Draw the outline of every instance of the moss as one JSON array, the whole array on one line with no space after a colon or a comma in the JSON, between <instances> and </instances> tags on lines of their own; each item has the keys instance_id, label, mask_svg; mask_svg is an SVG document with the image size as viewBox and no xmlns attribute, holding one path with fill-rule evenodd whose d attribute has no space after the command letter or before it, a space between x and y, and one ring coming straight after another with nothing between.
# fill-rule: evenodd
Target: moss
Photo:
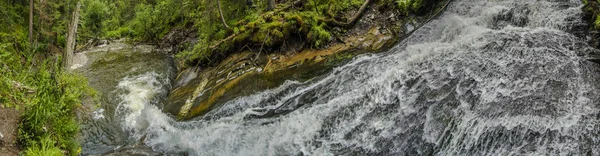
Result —
<instances>
[{"instance_id":1,"label":"moss","mask_svg":"<svg viewBox=\"0 0 600 156\"><path fill-rule=\"evenodd\" d=\"M405 14L407 15L411 12L415 12L419 10L423 4L423 1L421 0L397 0L396 2L400 11Z\"/></svg>"},{"instance_id":2,"label":"moss","mask_svg":"<svg viewBox=\"0 0 600 156\"><path fill-rule=\"evenodd\" d=\"M301 38L310 47L315 48L319 48L328 44L335 35L340 35L332 32L334 24L328 23L333 20L338 21L347 21L349 17L366 1L362 0L308 0L292 6L293 0L279 5L274 11L269 11L265 12L261 9L251 9L236 3L238 1L228 0L221 0L224 6L228 6L222 10L228 25L232 28L228 29L221 24L219 12L215 9L215 4L211 1L202 1L198 3L204 6L192 13L196 26L200 32L199 41L193 49L185 51L181 54L177 55L180 59L185 60L186 66L202 65L207 66L212 65L228 55L239 51L243 48L257 49L263 48L275 50L289 38L293 36ZM396 4L391 9L399 9L407 14L411 12L422 10L424 3L429 2L425 0L382 0L387 4L392 3ZM258 8L262 8L266 7L266 3L258 2L257 4Z\"/></svg>"}]
</instances>

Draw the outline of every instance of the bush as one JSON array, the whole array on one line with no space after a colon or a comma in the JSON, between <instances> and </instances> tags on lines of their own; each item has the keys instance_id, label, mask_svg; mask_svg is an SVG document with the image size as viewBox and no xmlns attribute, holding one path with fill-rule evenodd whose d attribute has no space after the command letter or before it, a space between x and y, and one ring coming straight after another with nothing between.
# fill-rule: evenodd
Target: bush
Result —
<instances>
[{"instance_id":1,"label":"bush","mask_svg":"<svg viewBox=\"0 0 600 156\"><path fill-rule=\"evenodd\" d=\"M46 62L43 67L26 75L24 83L29 86L35 88L35 95L25 100L25 109L22 118L22 122L19 128L18 134L20 143L26 147L33 148L32 151L46 151L55 148L63 149L67 151L69 155L77 155L80 149L75 137L79 129L75 116L75 110L81 106L81 99L87 97L95 96L95 91L87 85L87 81L84 77L73 74L59 72L61 68L57 62L54 66L47 66L51 63ZM57 71L53 73L49 71ZM51 146L53 148L46 148Z\"/></svg>"},{"instance_id":2,"label":"bush","mask_svg":"<svg viewBox=\"0 0 600 156\"><path fill-rule=\"evenodd\" d=\"M111 38L113 39L125 37L133 37L135 33L132 29L126 26L122 27L121 27L116 30L110 31L107 32L106 35L107 38Z\"/></svg>"},{"instance_id":3,"label":"bush","mask_svg":"<svg viewBox=\"0 0 600 156\"><path fill-rule=\"evenodd\" d=\"M90 37L93 38L97 38L101 36L102 35L103 25L103 21L108 18L106 18L108 9L106 5L104 3L97 0L88 0L84 2L84 7L82 14L82 21L83 25L82 29L84 30L84 36Z\"/></svg>"},{"instance_id":4,"label":"bush","mask_svg":"<svg viewBox=\"0 0 600 156\"><path fill-rule=\"evenodd\" d=\"M156 25L157 17L154 16L153 8L151 5L143 4L138 4L135 8L135 18L131 21L130 26L133 30L134 34L141 40L154 40L156 36Z\"/></svg>"}]
</instances>

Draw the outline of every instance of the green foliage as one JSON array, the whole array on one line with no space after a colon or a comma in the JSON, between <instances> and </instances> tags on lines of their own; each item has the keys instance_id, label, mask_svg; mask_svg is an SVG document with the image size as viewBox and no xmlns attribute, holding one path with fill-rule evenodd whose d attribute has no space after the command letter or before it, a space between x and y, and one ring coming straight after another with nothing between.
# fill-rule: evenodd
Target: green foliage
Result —
<instances>
[{"instance_id":1,"label":"green foliage","mask_svg":"<svg viewBox=\"0 0 600 156\"><path fill-rule=\"evenodd\" d=\"M134 28L133 29L135 36L142 37L139 39L153 39L156 34L155 25L156 25L157 17L153 15L153 9L151 5L144 4L140 4L135 7L135 18L131 21L130 26L130 28Z\"/></svg>"},{"instance_id":2,"label":"green foliage","mask_svg":"<svg viewBox=\"0 0 600 156\"><path fill-rule=\"evenodd\" d=\"M81 104L80 99L91 96L95 96L95 91L87 85L87 80L81 76L73 74L58 72L61 69L58 63L49 68L50 62L45 62L43 67L31 72L24 78L27 85L36 88L34 95L25 101L25 108L22 121L23 121L19 128L19 141L27 147L37 148L39 146L44 146L44 137L48 137L57 142L52 145L58 148L67 150L70 155L76 155L78 151L79 146L75 138L78 131L78 124L75 117L75 111Z\"/></svg>"},{"instance_id":3,"label":"green foliage","mask_svg":"<svg viewBox=\"0 0 600 156\"><path fill-rule=\"evenodd\" d=\"M116 30L106 32L106 37L109 38L116 39L114 38L130 37L134 37L134 31L128 27L121 27Z\"/></svg>"},{"instance_id":4,"label":"green foliage","mask_svg":"<svg viewBox=\"0 0 600 156\"><path fill-rule=\"evenodd\" d=\"M2 43L0 46L0 78L0 104L4 107L14 107L23 110L22 119L18 132L18 139L28 155L33 155L37 154L46 155L61 154L64 149L68 152L64 154L75 155L78 153L79 147L78 143L75 139L78 129L78 124L75 117L75 111L81 104L80 99L82 98L95 96L95 91L88 86L86 79L78 75L60 72L60 63L54 63L55 59L50 58L35 64L40 64L36 67L32 62L38 61L25 62L24 64L21 60L32 60L32 52L22 51L20 52L14 51L9 43Z\"/></svg>"},{"instance_id":5,"label":"green foliage","mask_svg":"<svg viewBox=\"0 0 600 156\"><path fill-rule=\"evenodd\" d=\"M276 47L281 44L290 37L297 36L308 42L311 47L321 47L330 41L332 37L330 30L331 28L324 19L330 19L335 18L349 11L358 9L364 2L363 0L311 0L307 2L300 8L294 8L284 11L278 10L267 12L260 10L248 9L243 6L239 6L238 1L222 0L223 6L227 6L223 10L225 17L229 21L235 21L227 23L232 27L230 30L223 27L219 20L219 15L215 5L209 1L202 1L203 6L208 7L201 7L193 14L195 19L195 25L200 31L199 41L193 50L184 51L176 56L185 60L187 65L209 65L228 53L242 47L246 46L258 48L267 47ZM267 6L263 3L258 3L259 9ZM280 7L285 7L292 4L281 4ZM232 36L233 38L221 43L225 39Z\"/></svg>"},{"instance_id":6,"label":"green foliage","mask_svg":"<svg viewBox=\"0 0 600 156\"><path fill-rule=\"evenodd\" d=\"M161 1L116 1L111 3L107 6L108 10L107 19L103 22L105 35L102 37L113 38L129 37L139 41L155 41L161 38L172 28L180 24L186 24L187 22L185 17L189 17L188 12L197 2L189 0L163 0Z\"/></svg>"},{"instance_id":7,"label":"green foliage","mask_svg":"<svg viewBox=\"0 0 600 156\"><path fill-rule=\"evenodd\" d=\"M421 0L396 0L397 5L398 3L398 9L399 7L400 11L407 15L411 12L415 12L419 10L423 4L423 1Z\"/></svg>"},{"instance_id":8,"label":"green foliage","mask_svg":"<svg viewBox=\"0 0 600 156\"><path fill-rule=\"evenodd\" d=\"M600 30L600 15L596 16L596 19L594 23L595 24L595 28Z\"/></svg>"},{"instance_id":9,"label":"green foliage","mask_svg":"<svg viewBox=\"0 0 600 156\"><path fill-rule=\"evenodd\" d=\"M60 150L60 149L53 145L56 143L51 139L48 137L43 137L38 144L35 145L30 148L26 149L25 154L25 155L30 156L61 156L65 154Z\"/></svg>"},{"instance_id":10,"label":"green foliage","mask_svg":"<svg viewBox=\"0 0 600 156\"><path fill-rule=\"evenodd\" d=\"M35 42L31 44L33 49L38 49L39 52L59 52L58 49L65 47L60 41L58 37L67 33L69 24L68 24L71 19L72 12L73 12L77 2L77 0L45 0L43 1L34 1L35 5L34 18L34 29L33 38ZM29 5L26 0L23 6L25 12L18 15L23 17L23 26L27 29L28 15L28 7ZM23 31L26 33L28 31Z\"/></svg>"},{"instance_id":11,"label":"green foliage","mask_svg":"<svg viewBox=\"0 0 600 156\"><path fill-rule=\"evenodd\" d=\"M82 19L82 29L83 35L84 35L89 38L95 38L99 37L102 33L103 27L103 23L106 18L108 9L106 5L102 2L98 0L87 0L85 1L84 2L84 8L81 15Z\"/></svg>"},{"instance_id":12,"label":"green foliage","mask_svg":"<svg viewBox=\"0 0 600 156\"><path fill-rule=\"evenodd\" d=\"M7 4L6 1L0 1L2 19L0 27L0 106L16 108L22 110L21 121L18 131L18 140L26 155L77 155L80 149L78 143L75 138L79 128L75 116L75 112L81 104L80 99L87 97L94 97L95 93L87 84L87 80L81 76L62 72L58 56L46 51L57 44L64 44L64 37L68 21L75 5L75 0L60 1L51 0L44 3L36 3L36 15L39 22L34 23L34 34L42 35L33 40L39 46L29 47L27 28L28 24L23 16L28 16L28 3L19 3Z\"/></svg>"}]
</instances>

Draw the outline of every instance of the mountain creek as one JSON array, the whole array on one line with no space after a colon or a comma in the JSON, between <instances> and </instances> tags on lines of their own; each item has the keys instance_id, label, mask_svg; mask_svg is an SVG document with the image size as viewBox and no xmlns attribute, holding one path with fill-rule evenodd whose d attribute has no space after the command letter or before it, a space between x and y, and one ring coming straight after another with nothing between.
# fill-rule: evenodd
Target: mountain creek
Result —
<instances>
[{"instance_id":1,"label":"mountain creek","mask_svg":"<svg viewBox=\"0 0 600 156\"><path fill-rule=\"evenodd\" d=\"M600 155L600 78L600 65L594 63L600 51L588 45L587 26L580 18L582 4L580 0L513 0L497 1L455 0L446 5L439 16L400 21L393 26L369 25L352 34L336 40L341 41L320 49L301 49L287 53L262 53L262 48L234 54L212 67L194 67L182 69L168 49L158 48L152 45L133 45L120 41L111 41L75 54L72 69L85 75L92 86L101 93L99 105L85 104L92 111L79 115L83 122L80 134L83 155L347 155Z\"/></svg>"}]
</instances>

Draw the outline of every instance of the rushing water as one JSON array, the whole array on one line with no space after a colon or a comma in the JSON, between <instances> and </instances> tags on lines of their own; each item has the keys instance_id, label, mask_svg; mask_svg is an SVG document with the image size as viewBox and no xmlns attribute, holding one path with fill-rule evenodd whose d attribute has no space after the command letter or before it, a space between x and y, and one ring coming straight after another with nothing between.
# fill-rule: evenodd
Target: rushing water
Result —
<instances>
[{"instance_id":1,"label":"rushing water","mask_svg":"<svg viewBox=\"0 0 600 156\"><path fill-rule=\"evenodd\" d=\"M139 139L148 149L161 154L217 155L444 155L600 155L600 98L600 67L582 58L584 54L595 51L582 40L577 30L586 27L580 20L581 0L508 0L504 1L454 0L443 15L422 27L389 52L361 56L329 73L306 82L288 81L279 87L230 101L201 117L188 121L177 121L161 111L161 104L155 98L166 92L168 72L151 71L125 77L115 84L119 101L113 116L129 142L121 145L133 146ZM117 148L114 141L110 147Z\"/></svg>"}]
</instances>

